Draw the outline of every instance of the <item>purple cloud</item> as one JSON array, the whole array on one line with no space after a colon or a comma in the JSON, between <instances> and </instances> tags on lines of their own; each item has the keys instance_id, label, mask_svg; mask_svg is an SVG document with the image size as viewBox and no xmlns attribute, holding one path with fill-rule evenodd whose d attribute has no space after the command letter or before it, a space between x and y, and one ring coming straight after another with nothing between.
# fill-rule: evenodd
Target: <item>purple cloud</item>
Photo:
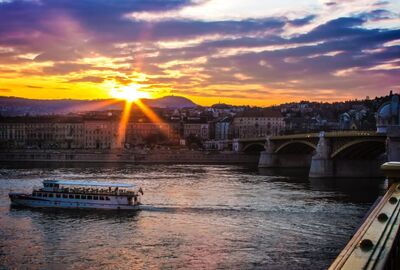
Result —
<instances>
[{"instance_id":1,"label":"purple cloud","mask_svg":"<svg viewBox=\"0 0 400 270\"><path fill-rule=\"evenodd\" d=\"M77 1L57 0L28 1L16 0L0 3L0 65L28 63L53 63L41 67L41 70L23 70L21 74L30 75L66 76L73 73L113 71L113 75L81 74L66 78L64 82L84 82L101 83L108 79L124 84L131 83L132 72L143 72L151 76L144 83L166 85L177 91L190 91L190 87L215 89L213 85L224 84L235 86L251 84L267 89L282 88L298 90L329 89L334 88L340 91L352 91L357 94L364 94L362 88L371 92L398 86L400 47L396 42L400 39L400 30L369 26L377 21L393 18L396 14L385 9L386 1L377 2L374 10L345 17L334 18L322 24L316 25L320 15L316 14L290 19L285 16L234 20L191 20L179 18L154 22L131 20L126 15L133 12L158 12L179 10L185 7L196 5L198 1L180 0L140 0L136 1L118 0L83 0ZM81 62L84 57L100 57L109 58L112 64L102 66ZM295 34L288 35L286 29L297 29L309 27ZM235 90L225 89L225 95L240 96ZM164 43L179 43L183 44L167 47ZM249 87L261 95L267 92ZM334 6L335 1L324 4Z\"/></svg>"}]
</instances>

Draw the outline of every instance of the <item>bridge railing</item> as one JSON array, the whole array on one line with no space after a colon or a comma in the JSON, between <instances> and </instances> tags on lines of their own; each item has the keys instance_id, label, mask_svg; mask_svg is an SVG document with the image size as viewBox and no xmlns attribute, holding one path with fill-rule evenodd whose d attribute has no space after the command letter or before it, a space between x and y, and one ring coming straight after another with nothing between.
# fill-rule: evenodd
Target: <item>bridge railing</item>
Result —
<instances>
[{"instance_id":1,"label":"bridge railing","mask_svg":"<svg viewBox=\"0 0 400 270\"><path fill-rule=\"evenodd\" d=\"M375 131L333 131L329 132L324 132L324 136L328 138L332 138L332 137L336 138L345 137L386 137L386 134L378 133ZM296 139L315 138L319 138L320 134L321 133L307 133L303 134L295 134L283 135L271 136L270 139L273 140L281 140ZM263 137L245 138L238 138L236 139L243 142L250 141L265 141L266 137L264 135Z\"/></svg>"},{"instance_id":2,"label":"bridge railing","mask_svg":"<svg viewBox=\"0 0 400 270\"><path fill-rule=\"evenodd\" d=\"M400 162L387 162L381 167L388 179L389 183L389 188L386 193L374 207L368 216L349 242L329 268L329 270L348 269L348 270L367 269L383 270L384 269L400 269L400 175Z\"/></svg>"}]
</instances>

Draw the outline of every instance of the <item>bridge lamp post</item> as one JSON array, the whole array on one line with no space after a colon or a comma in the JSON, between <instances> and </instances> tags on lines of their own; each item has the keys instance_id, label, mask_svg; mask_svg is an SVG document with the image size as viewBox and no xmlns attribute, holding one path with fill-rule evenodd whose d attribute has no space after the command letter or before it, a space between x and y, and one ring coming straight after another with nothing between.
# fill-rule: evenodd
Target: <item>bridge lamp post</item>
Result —
<instances>
[{"instance_id":1,"label":"bridge lamp post","mask_svg":"<svg viewBox=\"0 0 400 270\"><path fill-rule=\"evenodd\" d=\"M389 186L395 183L400 183L400 162L385 162L381 167L381 168L383 171L388 180L388 186Z\"/></svg>"}]
</instances>

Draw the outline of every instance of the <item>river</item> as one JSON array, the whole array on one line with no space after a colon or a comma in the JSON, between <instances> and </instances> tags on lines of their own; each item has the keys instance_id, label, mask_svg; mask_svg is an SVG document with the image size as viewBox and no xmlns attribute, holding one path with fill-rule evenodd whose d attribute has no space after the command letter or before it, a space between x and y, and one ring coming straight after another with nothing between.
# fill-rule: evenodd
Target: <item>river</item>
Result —
<instances>
[{"instance_id":1,"label":"river","mask_svg":"<svg viewBox=\"0 0 400 270\"><path fill-rule=\"evenodd\" d=\"M383 180L353 179L331 180L310 180L299 172L284 171L280 173L239 166L195 165L129 165L115 166L85 165L64 167L30 166L15 166L2 164L0 168L0 269L249 269L326 269L347 242L375 200L383 191ZM40 187L42 179L58 179L111 181L141 184L144 191L142 211L132 213L122 212L75 210L39 210L11 208L8 196L9 191L30 191L35 187Z\"/></svg>"}]
</instances>

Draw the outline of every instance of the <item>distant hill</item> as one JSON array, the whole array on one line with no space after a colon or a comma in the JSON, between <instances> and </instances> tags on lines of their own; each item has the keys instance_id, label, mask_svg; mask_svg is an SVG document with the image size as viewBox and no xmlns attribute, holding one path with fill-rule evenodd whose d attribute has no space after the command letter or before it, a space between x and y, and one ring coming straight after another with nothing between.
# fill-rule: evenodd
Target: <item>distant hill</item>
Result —
<instances>
[{"instance_id":1,"label":"distant hill","mask_svg":"<svg viewBox=\"0 0 400 270\"><path fill-rule=\"evenodd\" d=\"M52 100L41 100L11 97L0 97L0 115L7 116L14 116L30 114L31 115L60 114L64 114L72 112L97 111L110 110L122 110L124 105L124 101L117 101L112 99L90 100L76 100L72 99ZM187 98L178 96L167 96L157 99L142 99L142 102L150 107L157 108L177 108L196 107L197 105Z\"/></svg>"},{"instance_id":2,"label":"distant hill","mask_svg":"<svg viewBox=\"0 0 400 270\"><path fill-rule=\"evenodd\" d=\"M178 96L166 96L156 99L142 99L142 101L146 104L151 107L166 108L188 108L195 107L198 105L194 103L189 99L184 97Z\"/></svg>"}]
</instances>

